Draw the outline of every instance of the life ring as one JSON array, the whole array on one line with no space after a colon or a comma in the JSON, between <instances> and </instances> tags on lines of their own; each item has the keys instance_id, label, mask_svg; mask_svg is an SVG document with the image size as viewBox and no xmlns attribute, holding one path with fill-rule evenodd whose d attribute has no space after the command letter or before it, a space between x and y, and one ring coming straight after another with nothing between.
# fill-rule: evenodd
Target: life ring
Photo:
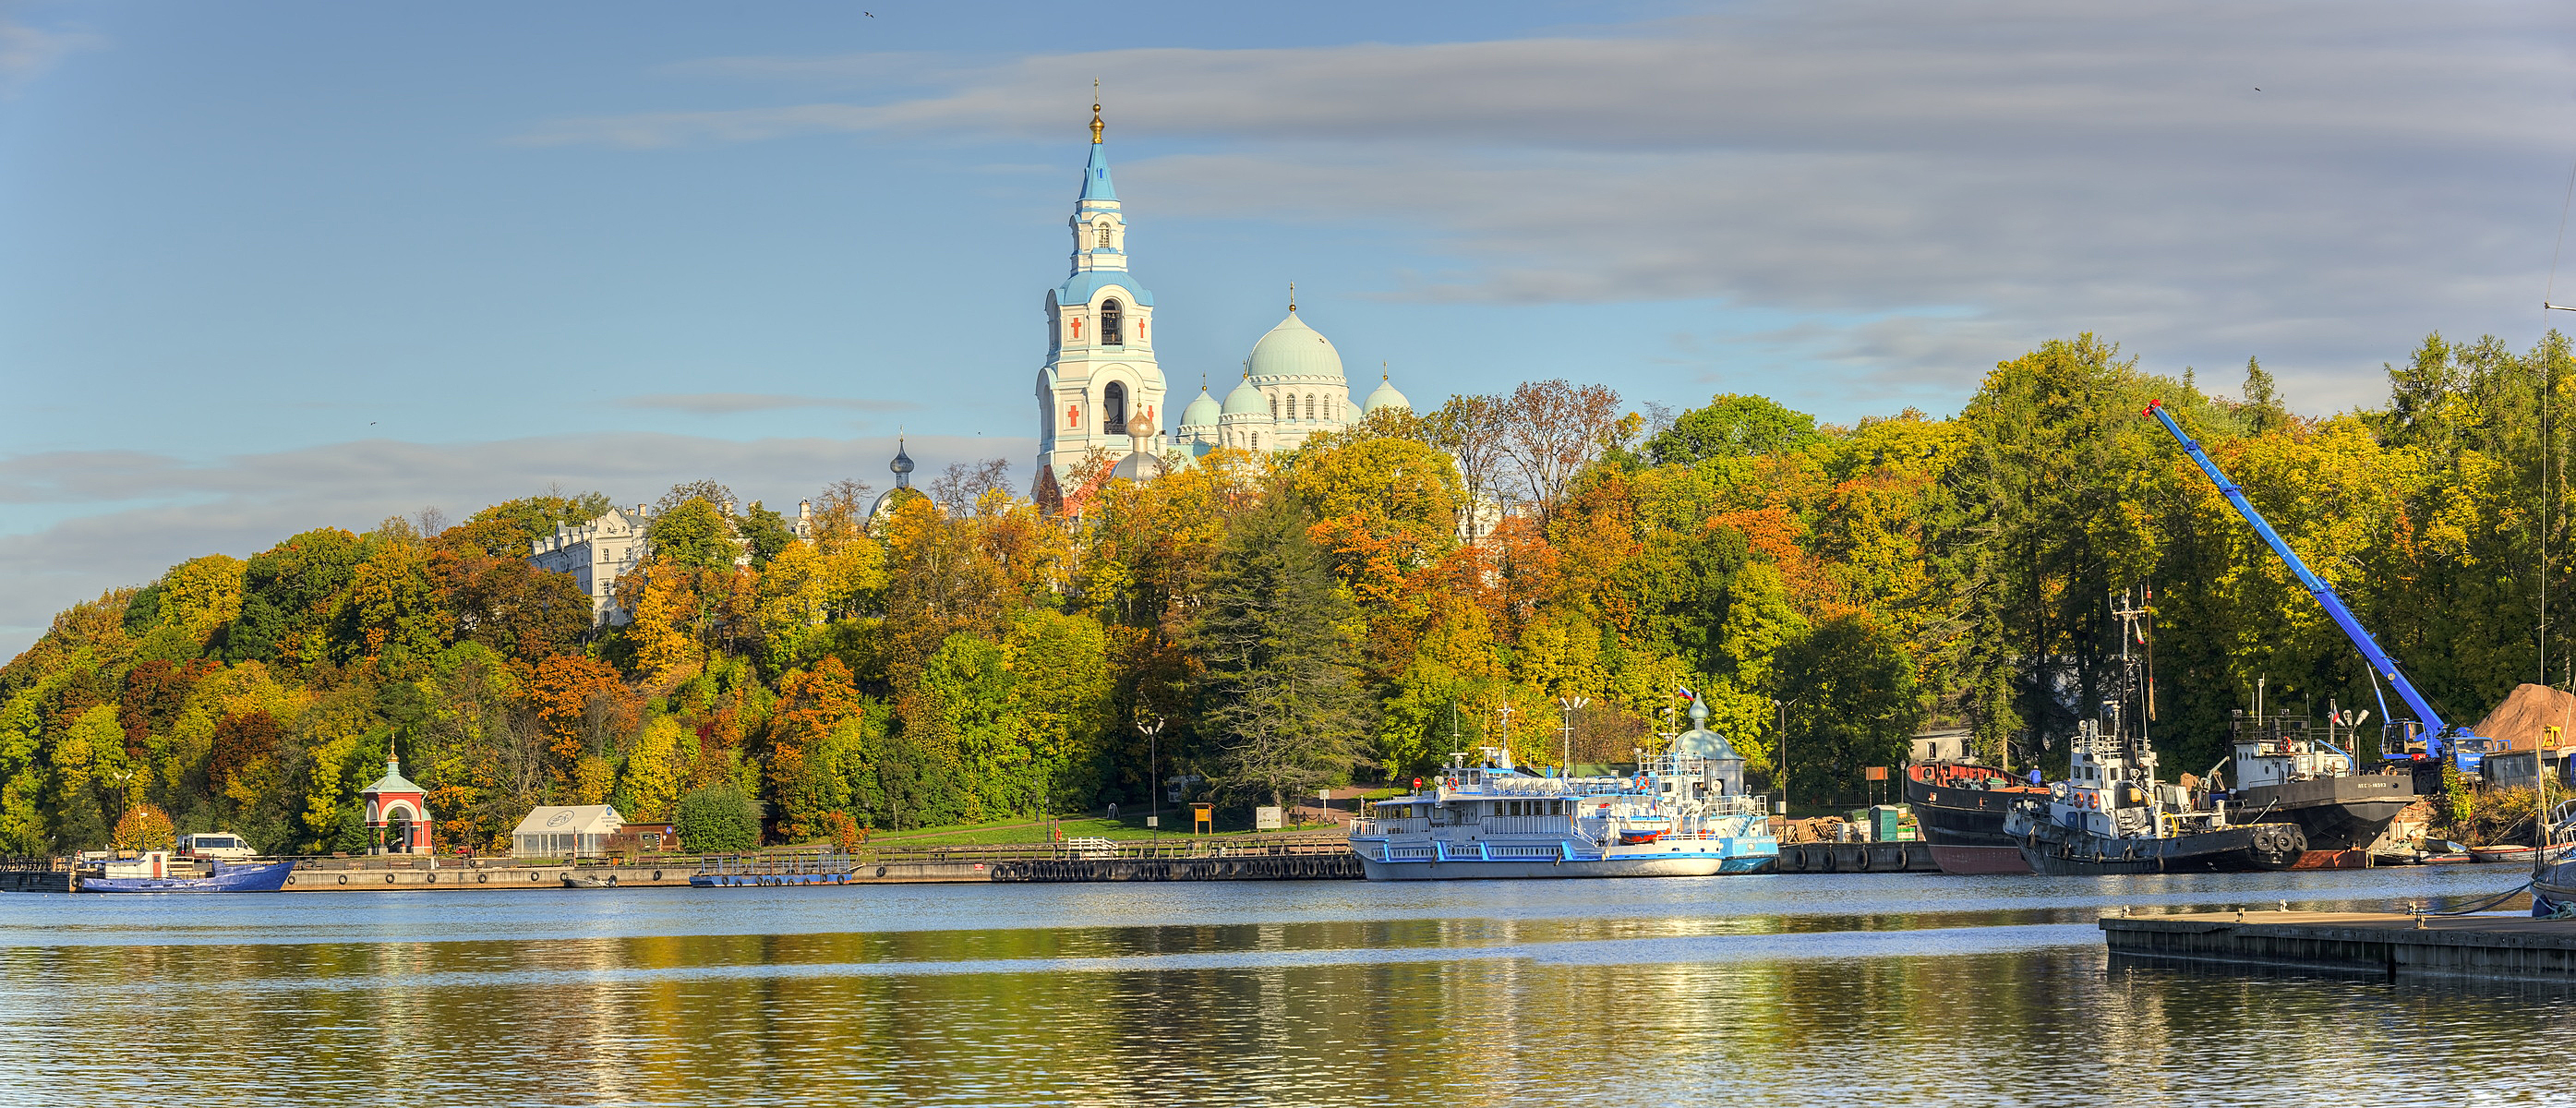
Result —
<instances>
[{"instance_id":1,"label":"life ring","mask_svg":"<svg viewBox=\"0 0 2576 1108\"><path fill-rule=\"evenodd\" d=\"M477 875L477 883L488 883L489 877L489 873L481 873Z\"/></svg>"},{"instance_id":2,"label":"life ring","mask_svg":"<svg viewBox=\"0 0 2576 1108\"><path fill-rule=\"evenodd\" d=\"M541 876L538 872L531 871L528 876L529 881L533 883L541 880Z\"/></svg>"},{"instance_id":3,"label":"life ring","mask_svg":"<svg viewBox=\"0 0 2576 1108\"><path fill-rule=\"evenodd\" d=\"M660 881L663 879L663 871L655 870L653 876L653 880Z\"/></svg>"},{"instance_id":4,"label":"life ring","mask_svg":"<svg viewBox=\"0 0 2576 1108\"><path fill-rule=\"evenodd\" d=\"M293 885L297 883L296 878L291 876L286 879L285 884L289 885Z\"/></svg>"},{"instance_id":5,"label":"life ring","mask_svg":"<svg viewBox=\"0 0 2576 1108\"><path fill-rule=\"evenodd\" d=\"M396 875L388 872L385 876L385 883L390 884L396 883Z\"/></svg>"},{"instance_id":6,"label":"life ring","mask_svg":"<svg viewBox=\"0 0 2576 1108\"><path fill-rule=\"evenodd\" d=\"M437 883L437 876L434 872L425 877L426 883L433 884Z\"/></svg>"},{"instance_id":7,"label":"life ring","mask_svg":"<svg viewBox=\"0 0 2576 1108\"><path fill-rule=\"evenodd\" d=\"M342 885L346 885L348 881L346 873L338 876L338 883Z\"/></svg>"}]
</instances>

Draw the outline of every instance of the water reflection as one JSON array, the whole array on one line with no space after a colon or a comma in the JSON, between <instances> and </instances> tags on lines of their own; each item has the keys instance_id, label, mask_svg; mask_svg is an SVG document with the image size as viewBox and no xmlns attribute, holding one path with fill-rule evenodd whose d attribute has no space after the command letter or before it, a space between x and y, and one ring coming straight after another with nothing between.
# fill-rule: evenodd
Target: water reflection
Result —
<instances>
[{"instance_id":1,"label":"water reflection","mask_svg":"<svg viewBox=\"0 0 2576 1108\"><path fill-rule=\"evenodd\" d=\"M2565 990L2546 986L2363 980L2109 964L2091 921L2111 905L2360 907L2503 892L2518 877L2473 869L2352 875L1985 882L1883 877L1370 886L1353 884L770 891L723 894L389 894L94 901L0 898L1 1087L84 1103L432 1103L525 1104L1484 1103L1616 1104L1752 1093L1794 1102L2345 1103L2559 1096L2548 1068L2524 1063L2531 1044L2570 1042ZM225 1081L193 1080L220 1057Z\"/></svg>"}]
</instances>

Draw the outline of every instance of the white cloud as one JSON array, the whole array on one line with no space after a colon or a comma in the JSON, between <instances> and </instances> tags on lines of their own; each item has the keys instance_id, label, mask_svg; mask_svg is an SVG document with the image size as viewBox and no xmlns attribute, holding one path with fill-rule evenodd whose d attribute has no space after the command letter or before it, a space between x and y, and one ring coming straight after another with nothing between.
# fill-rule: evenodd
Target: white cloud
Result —
<instances>
[{"instance_id":1,"label":"white cloud","mask_svg":"<svg viewBox=\"0 0 2576 1108\"><path fill-rule=\"evenodd\" d=\"M103 39L87 33L43 30L0 18L0 94L7 94L35 79L66 55L77 50L102 45Z\"/></svg>"},{"instance_id":2,"label":"white cloud","mask_svg":"<svg viewBox=\"0 0 2576 1108\"><path fill-rule=\"evenodd\" d=\"M1149 49L1028 57L983 67L854 59L723 59L699 74L847 83L894 72L947 87L858 103L569 120L532 131L531 141L677 147L824 131L1047 137L1072 130L1090 74L1112 72L1110 132L1204 145L1210 152L1121 163L1121 184L1136 211L1363 225L1451 261L1434 280L1389 273L1387 296L1442 301L1576 304L1694 299L1839 323L1796 342L1793 356L1838 367L1853 389L1907 381L1956 398L1994 363L2046 338L2090 330L2123 342L2155 368L2236 366L2259 353L2314 411L2376 399L2379 366L2429 330L2534 333L2565 162L2575 8L2537 5L2065 3L2012 0L1971 5L1751 3L1711 15L1549 39L1253 50Z\"/></svg>"},{"instance_id":3,"label":"white cloud","mask_svg":"<svg viewBox=\"0 0 2576 1108\"><path fill-rule=\"evenodd\" d=\"M600 490L619 503L649 502L677 482L710 477L782 511L845 476L888 488L892 438L723 440L663 434L613 433L454 444L427 444L372 440L229 458L203 465L141 452L61 452L0 458L0 503L80 503L96 509L33 531L0 536L0 654L14 654L37 638L56 611L110 588L150 582L179 560L216 552L248 557L295 533L329 525L364 531L385 518L435 506L456 520L490 504L559 486L568 492ZM910 436L906 447L927 475L957 460L1001 456L1024 467L1035 450L1034 440L962 436Z\"/></svg>"}]
</instances>

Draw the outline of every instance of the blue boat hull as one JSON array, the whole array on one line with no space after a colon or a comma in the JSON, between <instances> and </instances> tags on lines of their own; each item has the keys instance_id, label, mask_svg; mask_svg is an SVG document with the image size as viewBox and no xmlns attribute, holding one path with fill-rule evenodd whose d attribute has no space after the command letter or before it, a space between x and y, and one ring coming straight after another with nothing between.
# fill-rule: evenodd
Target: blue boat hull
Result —
<instances>
[{"instance_id":1,"label":"blue boat hull","mask_svg":"<svg viewBox=\"0 0 2576 1108\"><path fill-rule=\"evenodd\" d=\"M846 872L824 873L752 874L701 874L690 877L690 886L698 888L816 885L837 885L854 883L853 874Z\"/></svg>"},{"instance_id":2,"label":"blue boat hull","mask_svg":"<svg viewBox=\"0 0 2576 1108\"><path fill-rule=\"evenodd\" d=\"M276 892L282 889L294 863L286 862L240 865L217 862L213 875L200 878L163 877L85 877L79 880L76 891L87 893L204 893L227 892Z\"/></svg>"}]
</instances>

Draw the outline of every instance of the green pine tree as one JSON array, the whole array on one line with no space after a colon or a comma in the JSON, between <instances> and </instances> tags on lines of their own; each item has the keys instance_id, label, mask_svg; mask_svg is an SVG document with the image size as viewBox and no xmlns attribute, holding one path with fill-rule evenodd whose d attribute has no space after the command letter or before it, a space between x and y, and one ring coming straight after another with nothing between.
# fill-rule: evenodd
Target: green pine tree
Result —
<instances>
[{"instance_id":1,"label":"green pine tree","mask_svg":"<svg viewBox=\"0 0 2576 1108\"><path fill-rule=\"evenodd\" d=\"M1260 505L1238 518L1219 547L1202 606L1187 633L1187 645L1206 667L1196 685L1200 737L1216 747L1211 781L1222 794L1239 802L1279 803L1344 780L1362 755L1363 738L1373 726L1374 702L1363 687L1347 628L1356 618L1350 602L1337 591L1324 556L1307 536L1303 513L1285 488L1273 488Z\"/></svg>"}]
</instances>

